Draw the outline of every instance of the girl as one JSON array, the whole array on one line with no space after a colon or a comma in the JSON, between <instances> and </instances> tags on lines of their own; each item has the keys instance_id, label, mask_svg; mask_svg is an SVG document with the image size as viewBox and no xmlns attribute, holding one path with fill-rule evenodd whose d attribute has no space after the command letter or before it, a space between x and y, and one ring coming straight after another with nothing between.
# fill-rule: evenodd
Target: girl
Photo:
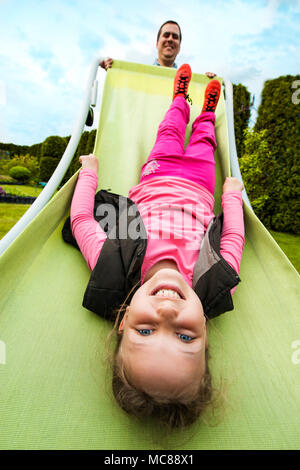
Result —
<instances>
[{"instance_id":1,"label":"girl","mask_svg":"<svg viewBox=\"0 0 300 470\"><path fill-rule=\"evenodd\" d=\"M82 305L99 314L116 320L117 340L113 370L113 392L119 404L126 412L141 416L155 416L172 427L184 426L193 422L211 399L211 382L208 366L208 343L206 320L233 308L231 295L239 281L239 269L244 243L244 232L242 202L242 185L236 178L226 178L222 196L223 214L215 217L213 213L214 201L215 167L214 154L216 143L214 129L215 111L222 88L217 80L210 81L206 89L202 112L193 123L190 144L184 149L185 128L189 121L188 86L191 79L191 68L185 64L176 72L172 103L159 127L155 146L142 169L140 183L129 191L129 199L101 191L94 198L97 187L98 161L94 155L80 156L82 169L79 175L71 206L71 230L92 273ZM117 304L123 304L117 315L107 313ZM105 217L112 206L115 217ZM126 221L126 237L122 227Z\"/></svg>"}]
</instances>

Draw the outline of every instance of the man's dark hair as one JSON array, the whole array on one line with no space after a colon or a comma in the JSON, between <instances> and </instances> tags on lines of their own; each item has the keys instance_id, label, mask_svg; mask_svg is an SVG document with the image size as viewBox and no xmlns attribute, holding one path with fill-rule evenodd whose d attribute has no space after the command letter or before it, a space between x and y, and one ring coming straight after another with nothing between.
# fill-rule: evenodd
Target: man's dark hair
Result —
<instances>
[{"instance_id":1,"label":"man's dark hair","mask_svg":"<svg viewBox=\"0 0 300 470\"><path fill-rule=\"evenodd\" d=\"M157 42L158 42L161 32L162 29L164 25L169 24L173 24L177 25L179 29L179 32L180 44L182 40L182 35L180 26L179 25L176 21L170 20L167 21L161 25L161 26L158 32L157 37Z\"/></svg>"}]
</instances>

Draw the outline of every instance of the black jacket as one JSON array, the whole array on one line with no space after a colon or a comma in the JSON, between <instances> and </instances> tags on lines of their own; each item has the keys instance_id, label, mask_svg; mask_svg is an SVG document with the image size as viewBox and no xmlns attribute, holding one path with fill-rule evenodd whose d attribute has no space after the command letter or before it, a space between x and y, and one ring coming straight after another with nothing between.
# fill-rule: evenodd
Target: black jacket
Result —
<instances>
[{"instance_id":1,"label":"black jacket","mask_svg":"<svg viewBox=\"0 0 300 470\"><path fill-rule=\"evenodd\" d=\"M115 311L124 301L131 291L126 303L129 303L134 293L140 285L141 275L141 269L147 246L147 233L142 219L134 202L128 198L102 190L95 195L94 217L107 234L107 239L104 243L95 267L92 272L84 295L83 306L97 314L110 320L115 320ZM220 214L211 221L205 234L194 269L193 278L193 289L201 300L205 315L210 319L234 308L230 290L240 282L239 276L220 254L220 242L224 214ZM70 217L65 222L62 233L65 241L79 248L72 234L70 224ZM140 229L136 240L129 236L128 229L133 222ZM116 217L111 220L107 220L105 208L112 205L115 209ZM124 222L122 226L122 236L120 221L126 222L126 233L124 237Z\"/></svg>"}]
</instances>

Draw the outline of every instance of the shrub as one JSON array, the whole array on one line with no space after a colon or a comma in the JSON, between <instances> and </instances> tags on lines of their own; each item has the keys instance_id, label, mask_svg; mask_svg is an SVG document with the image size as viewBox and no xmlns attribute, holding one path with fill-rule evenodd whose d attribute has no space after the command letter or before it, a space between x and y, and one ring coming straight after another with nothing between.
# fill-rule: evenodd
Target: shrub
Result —
<instances>
[{"instance_id":1,"label":"shrub","mask_svg":"<svg viewBox=\"0 0 300 470\"><path fill-rule=\"evenodd\" d=\"M240 166L243 179L250 201L256 214L260 218L267 228L282 232L299 233L300 229L299 216L299 203L298 199L294 197L294 192L297 187L298 181L295 168L287 174L288 170L277 159L267 139L267 129L259 131L251 130L245 132L245 152L240 161Z\"/></svg>"},{"instance_id":2,"label":"shrub","mask_svg":"<svg viewBox=\"0 0 300 470\"><path fill-rule=\"evenodd\" d=\"M249 92L246 87L241 84L235 85L234 83L233 88L233 96L234 118L234 127L236 146L238 158L242 156L244 152L244 132L248 127L250 116L250 107L251 105L250 100L251 96Z\"/></svg>"},{"instance_id":3,"label":"shrub","mask_svg":"<svg viewBox=\"0 0 300 470\"><path fill-rule=\"evenodd\" d=\"M9 176L20 182L25 182L29 181L31 176L31 172L26 168L21 166L16 166L12 168L11 168L9 172Z\"/></svg>"},{"instance_id":4,"label":"shrub","mask_svg":"<svg viewBox=\"0 0 300 470\"><path fill-rule=\"evenodd\" d=\"M6 175L0 174L0 182L4 184L7 183L12 183L14 182L13 178L12 178L8 175Z\"/></svg>"},{"instance_id":5,"label":"shrub","mask_svg":"<svg viewBox=\"0 0 300 470\"><path fill-rule=\"evenodd\" d=\"M42 157L40 163L40 181L46 182L50 179L58 164L59 163L57 159L49 157Z\"/></svg>"},{"instance_id":6,"label":"shrub","mask_svg":"<svg viewBox=\"0 0 300 470\"><path fill-rule=\"evenodd\" d=\"M300 75L291 76L291 75L279 77L275 79L266 81L263 90L261 103L258 110L258 117L255 126L255 131L265 130L264 139L271 153L273 165L269 172L270 172L268 188L266 192L273 204L271 225L274 230L300 234L299 205L300 169L299 151L300 145L300 105L298 100L293 99L295 92L295 85L300 79Z\"/></svg>"},{"instance_id":7,"label":"shrub","mask_svg":"<svg viewBox=\"0 0 300 470\"><path fill-rule=\"evenodd\" d=\"M255 132L254 130L246 130L244 133L245 137L244 144L245 150L243 155L240 159L240 168L247 193L254 211L267 227L271 228L271 216L273 208L273 205L269 195L272 176L272 167L273 165L272 156L265 138L266 131Z\"/></svg>"},{"instance_id":8,"label":"shrub","mask_svg":"<svg viewBox=\"0 0 300 470\"><path fill-rule=\"evenodd\" d=\"M38 176L39 172L39 166L37 158L29 154L24 154L26 155L19 155L14 157L10 160L6 161L2 161L0 165L1 171L4 174L9 174L10 169L14 167L19 166L27 168L30 172L31 174L31 178L35 178Z\"/></svg>"},{"instance_id":9,"label":"shrub","mask_svg":"<svg viewBox=\"0 0 300 470\"><path fill-rule=\"evenodd\" d=\"M62 157L67 145L66 139L58 136L50 136L43 142L41 151L40 168L40 180L47 182L51 177L59 162Z\"/></svg>"}]
</instances>

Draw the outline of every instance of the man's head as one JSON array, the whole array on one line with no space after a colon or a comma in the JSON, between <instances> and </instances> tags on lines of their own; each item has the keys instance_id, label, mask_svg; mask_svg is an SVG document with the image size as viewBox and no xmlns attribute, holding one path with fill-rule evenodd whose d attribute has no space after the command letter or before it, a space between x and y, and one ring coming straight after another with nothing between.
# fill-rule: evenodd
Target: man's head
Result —
<instances>
[{"instance_id":1,"label":"man's head","mask_svg":"<svg viewBox=\"0 0 300 470\"><path fill-rule=\"evenodd\" d=\"M157 42L156 46L158 51L158 60L161 65L169 67L172 67L178 54L180 50L180 46L182 38L181 30L178 24L174 21L171 20L164 23L160 28L158 32L157 38Z\"/></svg>"}]
</instances>

